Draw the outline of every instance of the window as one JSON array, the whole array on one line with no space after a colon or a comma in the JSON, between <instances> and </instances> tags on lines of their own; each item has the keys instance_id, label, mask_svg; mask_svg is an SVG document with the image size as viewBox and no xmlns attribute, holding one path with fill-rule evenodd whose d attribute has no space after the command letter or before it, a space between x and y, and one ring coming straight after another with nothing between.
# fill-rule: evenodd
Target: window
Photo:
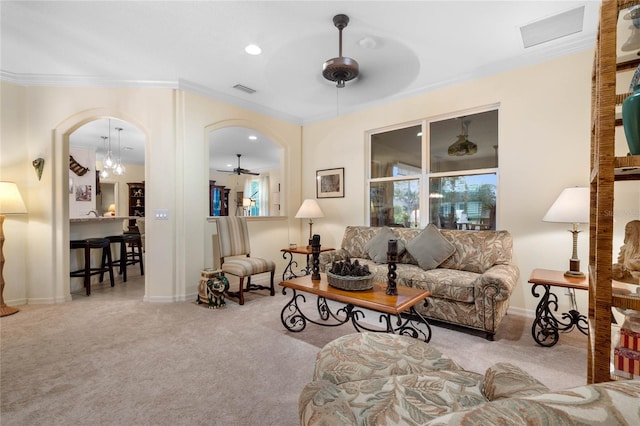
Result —
<instances>
[{"instance_id":1,"label":"window","mask_svg":"<svg viewBox=\"0 0 640 426\"><path fill-rule=\"evenodd\" d=\"M432 119L391 130L370 133L369 214L370 226L424 227L431 222L440 228L461 229L496 229L496 212L498 157L498 109L484 111L438 119ZM423 135L423 129L428 129L428 134ZM430 212L421 216L420 211Z\"/></svg>"}]
</instances>

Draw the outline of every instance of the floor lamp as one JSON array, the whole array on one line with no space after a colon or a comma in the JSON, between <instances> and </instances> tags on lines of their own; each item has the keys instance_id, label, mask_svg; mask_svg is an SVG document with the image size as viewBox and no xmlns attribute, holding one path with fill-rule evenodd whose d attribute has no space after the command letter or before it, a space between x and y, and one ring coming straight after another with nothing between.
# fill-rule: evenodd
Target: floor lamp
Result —
<instances>
[{"instance_id":1,"label":"floor lamp","mask_svg":"<svg viewBox=\"0 0 640 426\"><path fill-rule=\"evenodd\" d=\"M26 214L27 212L25 205L16 184L13 182L0 181L0 317L11 315L19 311L19 309L5 305L3 293L5 285L3 274L5 260L3 252L3 248L5 239L3 229L3 225L6 214Z\"/></svg>"},{"instance_id":2,"label":"floor lamp","mask_svg":"<svg viewBox=\"0 0 640 426\"><path fill-rule=\"evenodd\" d=\"M577 254L577 242L579 230L578 225L584 223L589 223L590 205L590 191L588 187L574 187L564 189L543 218L543 221L548 222L571 223L573 226L571 231L573 236L573 247L572 256L569 263L570 268L565 272L564 276L571 277L581 278L586 275L580 271L580 261Z\"/></svg>"}]
</instances>

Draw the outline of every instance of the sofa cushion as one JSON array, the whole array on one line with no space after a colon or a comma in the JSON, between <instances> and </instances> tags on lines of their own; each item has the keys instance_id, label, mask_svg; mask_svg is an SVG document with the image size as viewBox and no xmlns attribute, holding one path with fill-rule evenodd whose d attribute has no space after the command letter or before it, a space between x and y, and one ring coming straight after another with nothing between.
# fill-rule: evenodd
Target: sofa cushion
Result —
<instances>
[{"instance_id":1,"label":"sofa cushion","mask_svg":"<svg viewBox=\"0 0 640 426\"><path fill-rule=\"evenodd\" d=\"M345 250L351 258L369 258L365 248L366 243L372 239L377 233L379 228L366 226L347 226L344 233L341 248Z\"/></svg>"},{"instance_id":2,"label":"sofa cushion","mask_svg":"<svg viewBox=\"0 0 640 426\"><path fill-rule=\"evenodd\" d=\"M640 380L624 380L581 386L559 391L554 391L530 397L503 399L487 403L468 411L448 414L425 424L432 426L439 425L476 425L480 424L533 425L636 425L640 424L640 411L637 406L640 395Z\"/></svg>"},{"instance_id":3,"label":"sofa cushion","mask_svg":"<svg viewBox=\"0 0 640 426\"><path fill-rule=\"evenodd\" d=\"M349 334L336 339L324 346L317 355L314 373L314 380L327 380L336 384L350 381L415 373L421 373L438 370L462 370L459 366L452 360L427 343L407 336L383 333L364 332Z\"/></svg>"},{"instance_id":4,"label":"sofa cushion","mask_svg":"<svg viewBox=\"0 0 640 426\"><path fill-rule=\"evenodd\" d=\"M577 426L570 416L563 412L539 403L518 399L506 399L498 401L486 403L467 411L451 412L424 424L428 426L465 426L488 425L513 425L534 426L543 425L566 426Z\"/></svg>"},{"instance_id":5,"label":"sofa cushion","mask_svg":"<svg viewBox=\"0 0 640 426\"><path fill-rule=\"evenodd\" d=\"M534 396L550 391L547 387L528 373L513 364L501 362L495 364L487 369L485 373L485 378L483 386L483 393L487 399L491 401L514 397Z\"/></svg>"},{"instance_id":6,"label":"sofa cushion","mask_svg":"<svg viewBox=\"0 0 640 426\"><path fill-rule=\"evenodd\" d=\"M341 390L342 397L351 408L360 425L396 425L400 426L419 425L451 412L471 409L487 402L480 390L482 376L473 372L460 370L458 371L433 371L421 374L412 374L346 382L336 386Z\"/></svg>"},{"instance_id":7,"label":"sofa cushion","mask_svg":"<svg viewBox=\"0 0 640 426\"><path fill-rule=\"evenodd\" d=\"M440 232L433 224L429 224L425 229L408 243L406 249L416 260L419 266L423 269L427 270L435 268L455 252L455 248Z\"/></svg>"},{"instance_id":8,"label":"sofa cushion","mask_svg":"<svg viewBox=\"0 0 640 426\"><path fill-rule=\"evenodd\" d=\"M465 271L438 268L429 270L425 270L413 265L398 265L397 272L399 278L397 283L410 287L429 290L432 298L444 299L468 303L473 303L478 295L476 293L476 284L479 274Z\"/></svg>"},{"instance_id":9,"label":"sofa cushion","mask_svg":"<svg viewBox=\"0 0 640 426\"><path fill-rule=\"evenodd\" d=\"M512 255L512 237L508 231L473 231L451 230L442 230L441 233L455 248L454 254L446 259L440 266L443 268L461 270L478 273L483 273L495 265L510 263Z\"/></svg>"},{"instance_id":10,"label":"sofa cushion","mask_svg":"<svg viewBox=\"0 0 640 426\"><path fill-rule=\"evenodd\" d=\"M397 240L398 254L399 256L405 249L405 245L403 241L398 239L390 228L386 227L382 227L373 238L366 243L364 248L371 259L378 263L387 263L388 241L393 239Z\"/></svg>"}]
</instances>

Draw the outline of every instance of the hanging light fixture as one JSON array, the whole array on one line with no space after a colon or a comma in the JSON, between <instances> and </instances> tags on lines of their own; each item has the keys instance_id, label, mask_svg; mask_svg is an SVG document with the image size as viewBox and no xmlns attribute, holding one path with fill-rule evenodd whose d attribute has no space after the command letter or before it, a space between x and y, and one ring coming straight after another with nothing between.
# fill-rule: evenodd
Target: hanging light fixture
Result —
<instances>
[{"instance_id":1,"label":"hanging light fixture","mask_svg":"<svg viewBox=\"0 0 640 426\"><path fill-rule=\"evenodd\" d=\"M105 158L103 162L103 167L106 169L112 169L115 165L115 163L112 156L111 145L111 136L110 138L111 130L111 121L109 118L108 125L108 135L109 145Z\"/></svg>"},{"instance_id":2,"label":"hanging light fixture","mask_svg":"<svg viewBox=\"0 0 640 426\"><path fill-rule=\"evenodd\" d=\"M461 133L458 137L457 141L448 147L448 156L457 156L472 155L477 153L477 145L474 143L468 140L468 125L470 124L470 120L464 120L464 116L460 119L461 121Z\"/></svg>"},{"instance_id":3,"label":"hanging light fixture","mask_svg":"<svg viewBox=\"0 0 640 426\"><path fill-rule=\"evenodd\" d=\"M103 160L103 165L102 170L101 170L99 175L101 179L105 179L109 177L109 173L106 166L105 165ZM103 145L103 149L105 150L105 155L106 153L106 141L107 137L105 136L101 136Z\"/></svg>"},{"instance_id":4,"label":"hanging light fixture","mask_svg":"<svg viewBox=\"0 0 640 426\"><path fill-rule=\"evenodd\" d=\"M124 174L126 169L121 160L121 138L120 134L123 129L119 127L115 129L118 131L118 158L113 169L113 173L118 176L120 176Z\"/></svg>"}]
</instances>

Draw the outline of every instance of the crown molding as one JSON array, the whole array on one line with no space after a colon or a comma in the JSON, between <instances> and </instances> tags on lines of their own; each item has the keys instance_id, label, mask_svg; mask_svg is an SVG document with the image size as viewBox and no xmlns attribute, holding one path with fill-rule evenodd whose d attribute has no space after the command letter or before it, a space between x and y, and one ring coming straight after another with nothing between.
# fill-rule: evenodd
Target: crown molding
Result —
<instances>
[{"instance_id":1,"label":"crown molding","mask_svg":"<svg viewBox=\"0 0 640 426\"><path fill-rule=\"evenodd\" d=\"M175 81L132 80L127 80L117 79L95 76L77 76L53 74L41 74L15 73L3 70L0 70L0 80L5 81L24 86L53 86L76 87L131 87L176 89L179 83Z\"/></svg>"},{"instance_id":2,"label":"crown molding","mask_svg":"<svg viewBox=\"0 0 640 426\"><path fill-rule=\"evenodd\" d=\"M448 79L405 91L353 107L341 107L339 111L326 113L310 117L296 116L261 105L254 102L214 90L186 80L168 81L138 80L122 80L102 77L14 73L0 70L0 80L24 86L104 87L127 87L172 89L189 91L228 104L298 125L302 126L331 119L355 112L361 111L388 103L401 100L497 74L532 65L595 48L596 34L592 32L571 36L573 40L555 44L551 42L533 46L524 50L522 55L479 67L472 72L458 75Z\"/></svg>"}]
</instances>

